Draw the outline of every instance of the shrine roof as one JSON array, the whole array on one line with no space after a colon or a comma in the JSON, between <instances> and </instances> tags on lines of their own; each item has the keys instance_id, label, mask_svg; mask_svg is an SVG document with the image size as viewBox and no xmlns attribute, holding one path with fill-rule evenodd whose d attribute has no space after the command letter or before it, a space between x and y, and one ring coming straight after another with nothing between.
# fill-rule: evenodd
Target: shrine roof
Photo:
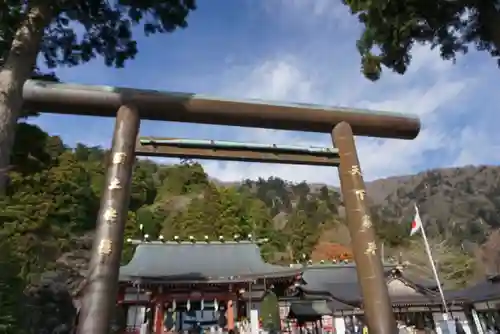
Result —
<instances>
[{"instance_id":1,"label":"shrine roof","mask_svg":"<svg viewBox=\"0 0 500 334\"><path fill-rule=\"evenodd\" d=\"M353 283L357 284L358 280L356 265L353 263L349 263L345 264L337 264L327 265L329 264L321 265L309 266L305 268L303 273L302 278L308 290L317 291L321 291L322 287L328 284L347 283ZM387 265L383 267L386 273L387 273L396 268L396 265Z\"/></svg>"},{"instance_id":2,"label":"shrine roof","mask_svg":"<svg viewBox=\"0 0 500 334\"><path fill-rule=\"evenodd\" d=\"M342 302L354 305L358 305L362 300L361 290L358 282L358 278L355 264L338 264L336 265L326 265L310 267L306 268L302 276L303 283L299 288L305 295L314 296L320 296L337 299ZM408 294L398 294L390 296L394 305L420 305L439 304L440 300L437 294L433 289L436 285L426 280L406 277L402 269L395 265L385 265L384 270L388 284L394 279L399 280L409 287Z\"/></svg>"},{"instance_id":3,"label":"shrine roof","mask_svg":"<svg viewBox=\"0 0 500 334\"><path fill-rule=\"evenodd\" d=\"M357 284L358 280L356 265L353 263L342 263L338 264L327 264L308 266L304 269L302 276L304 282L310 290L321 290L321 287L326 284L347 283L352 283ZM401 266L394 264L386 264L384 267L384 272L386 276L390 276L395 271L406 280L417 286L427 289L433 290L437 289L437 284L433 281L411 275L404 271L399 269Z\"/></svg>"},{"instance_id":4,"label":"shrine roof","mask_svg":"<svg viewBox=\"0 0 500 334\"><path fill-rule=\"evenodd\" d=\"M441 300L438 294L417 290L414 292L398 295L400 294L394 294L389 291L390 298L393 305L404 306L430 305L441 304ZM356 283L341 283L328 285L327 288L331 296L347 304L354 305L361 305L363 299L360 286Z\"/></svg>"},{"instance_id":5,"label":"shrine roof","mask_svg":"<svg viewBox=\"0 0 500 334\"><path fill-rule=\"evenodd\" d=\"M487 278L482 281L460 290L450 291L445 293L445 297L448 299L459 299L475 303L478 302L483 302L491 300L500 299L500 275L496 275Z\"/></svg>"},{"instance_id":6,"label":"shrine roof","mask_svg":"<svg viewBox=\"0 0 500 334\"><path fill-rule=\"evenodd\" d=\"M131 261L127 265L120 267L119 281L142 281L164 283L220 283L249 281L261 278L292 278L300 273L301 268L293 268L270 264L263 261L258 245L249 241L233 242L143 242L138 245Z\"/></svg>"}]
</instances>

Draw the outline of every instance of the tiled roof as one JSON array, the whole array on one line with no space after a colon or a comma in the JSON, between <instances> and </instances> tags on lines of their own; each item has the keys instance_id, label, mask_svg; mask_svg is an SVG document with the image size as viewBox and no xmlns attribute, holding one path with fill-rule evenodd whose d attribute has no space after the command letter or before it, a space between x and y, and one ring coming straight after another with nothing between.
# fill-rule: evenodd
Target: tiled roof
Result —
<instances>
[{"instance_id":1,"label":"tiled roof","mask_svg":"<svg viewBox=\"0 0 500 334\"><path fill-rule=\"evenodd\" d=\"M301 291L306 294L333 298L341 302L352 305L361 305L362 299L362 295L358 280L356 268L355 264L340 264L336 265L318 266L305 269L302 277L304 282L300 287ZM415 279L417 281L407 279L402 272L393 265L388 266L384 266L385 272L387 277L397 277L419 291L421 293L404 296L390 296L394 305L413 304L411 305L428 304L438 304L441 302L436 293L428 288L427 285L433 286L427 281Z\"/></svg>"},{"instance_id":2,"label":"tiled roof","mask_svg":"<svg viewBox=\"0 0 500 334\"><path fill-rule=\"evenodd\" d=\"M300 272L300 268L294 268L269 264L263 261L257 244L249 241L239 242L212 242L208 243L200 242L193 243L189 242L145 242L138 245L131 261L126 265L120 268L120 281L142 280L147 281L188 283L193 282L232 282L253 280L259 278L292 278Z\"/></svg>"},{"instance_id":3,"label":"tiled roof","mask_svg":"<svg viewBox=\"0 0 500 334\"><path fill-rule=\"evenodd\" d=\"M347 263L349 264L322 265L306 267L302 275L302 278L305 284L302 287L309 292L320 291L326 291L324 289L326 285L334 284L351 283L357 284L358 280L356 265L352 263ZM396 265L388 265L383 267L387 273L396 268Z\"/></svg>"},{"instance_id":4,"label":"tiled roof","mask_svg":"<svg viewBox=\"0 0 500 334\"><path fill-rule=\"evenodd\" d=\"M468 287L464 289L452 291L445 293L446 298L453 299L462 300L470 302L480 302L497 299L500 299L500 275L496 275L488 278L480 282Z\"/></svg>"}]
</instances>

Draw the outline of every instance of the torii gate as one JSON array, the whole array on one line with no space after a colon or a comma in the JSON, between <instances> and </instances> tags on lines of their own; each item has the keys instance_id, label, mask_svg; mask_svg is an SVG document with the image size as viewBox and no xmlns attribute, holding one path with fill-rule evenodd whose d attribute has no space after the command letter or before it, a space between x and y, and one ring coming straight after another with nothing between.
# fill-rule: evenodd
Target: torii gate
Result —
<instances>
[{"instance_id":1,"label":"torii gate","mask_svg":"<svg viewBox=\"0 0 500 334\"><path fill-rule=\"evenodd\" d=\"M363 306L370 334L387 334L398 333L383 273L383 265L376 246L376 237L365 201L366 192L353 135L386 138L415 139L420 130L420 120L416 117L400 114L301 104L273 104L258 100L239 101L225 100L194 94L164 92L105 86L88 86L45 82L30 80L24 84L23 93L25 107L52 113L112 117L116 118L111 150L111 158L107 168L106 187L102 196L91 260L88 275L88 284L83 298L77 334L107 334L116 296L120 258L123 246L123 235L130 194L130 184L136 149L140 120L150 120L225 125L326 133L330 133L338 157L332 159L331 154L320 163L312 158L310 152L297 153L293 158L282 157L281 161L275 157L253 159L248 153L256 150L239 150L239 161L269 161L283 163L297 162L338 166L340 181L352 244L353 252L364 301ZM205 150L202 157L235 160L234 149L231 157L223 154L216 155ZM189 148L177 149L175 156L189 155Z\"/></svg>"}]
</instances>

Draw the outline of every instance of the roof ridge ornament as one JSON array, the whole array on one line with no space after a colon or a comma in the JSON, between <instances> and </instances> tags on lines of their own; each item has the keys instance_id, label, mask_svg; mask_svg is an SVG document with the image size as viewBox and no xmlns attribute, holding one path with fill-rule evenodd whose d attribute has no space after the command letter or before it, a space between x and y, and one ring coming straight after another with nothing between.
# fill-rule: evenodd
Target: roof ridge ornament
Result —
<instances>
[{"instance_id":1,"label":"roof ridge ornament","mask_svg":"<svg viewBox=\"0 0 500 334\"><path fill-rule=\"evenodd\" d=\"M145 225L141 224L139 226L140 237L143 238L144 238L144 226Z\"/></svg>"},{"instance_id":2,"label":"roof ridge ornament","mask_svg":"<svg viewBox=\"0 0 500 334\"><path fill-rule=\"evenodd\" d=\"M261 244L268 243L269 241L269 239L267 238L263 238L253 241L250 242L254 242L259 245Z\"/></svg>"},{"instance_id":3,"label":"roof ridge ornament","mask_svg":"<svg viewBox=\"0 0 500 334\"><path fill-rule=\"evenodd\" d=\"M141 239L136 239L128 238L124 241L129 244L139 245L142 244L159 244L157 245L165 244L209 244L240 244L245 245L249 244L260 245L270 242L268 238L253 239L249 240L242 238L239 234L235 234L231 240L225 240L224 236L220 235L217 240L214 241L210 240L209 236L205 235L202 240L197 240L197 238L192 235L188 236L187 241L185 238L184 240L178 235L174 236L172 241L170 241L162 235L159 235L156 240L152 239L149 234L144 234Z\"/></svg>"}]
</instances>

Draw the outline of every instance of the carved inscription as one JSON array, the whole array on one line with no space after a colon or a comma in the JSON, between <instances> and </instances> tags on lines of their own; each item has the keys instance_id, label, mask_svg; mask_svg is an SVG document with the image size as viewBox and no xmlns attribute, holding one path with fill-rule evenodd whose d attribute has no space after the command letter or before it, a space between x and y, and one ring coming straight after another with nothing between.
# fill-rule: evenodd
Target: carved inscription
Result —
<instances>
[{"instance_id":1,"label":"carved inscription","mask_svg":"<svg viewBox=\"0 0 500 334\"><path fill-rule=\"evenodd\" d=\"M364 216L363 214L361 228L360 232L364 232L371 228L373 224L372 223L371 218L369 215L365 214Z\"/></svg>"},{"instance_id":2,"label":"carved inscription","mask_svg":"<svg viewBox=\"0 0 500 334\"><path fill-rule=\"evenodd\" d=\"M350 174L354 176L355 175L362 176L362 174L359 166L357 165L353 165L350 170Z\"/></svg>"},{"instance_id":3,"label":"carved inscription","mask_svg":"<svg viewBox=\"0 0 500 334\"><path fill-rule=\"evenodd\" d=\"M115 190L120 189L122 188L121 183L119 179L115 177L115 178L112 179L108 187L109 190Z\"/></svg>"},{"instance_id":4,"label":"carved inscription","mask_svg":"<svg viewBox=\"0 0 500 334\"><path fill-rule=\"evenodd\" d=\"M126 154L122 152L118 152L113 155L112 163L116 165L125 163L126 158Z\"/></svg>"},{"instance_id":5,"label":"carved inscription","mask_svg":"<svg viewBox=\"0 0 500 334\"><path fill-rule=\"evenodd\" d=\"M377 246L375 242L368 242L368 246L364 253L366 255L374 255L376 254Z\"/></svg>"},{"instance_id":6,"label":"carved inscription","mask_svg":"<svg viewBox=\"0 0 500 334\"><path fill-rule=\"evenodd\" d=\"M99 254L108 256L109 255L112 253L112 248L113 244L111 240L107 239L102 239L100 242L98 249L99 253Z\"/></svg>"},{"instance_id":7,"label":"carved inscription","mask_svg":"<svg viewBox=\"0 0 500 334\"><path fill-rule=\"evenodd\" d=\"M117 216L117 212L114 208L110 207L108 207L104 213L103 217L106 223L110 224L115 223Z\"/></svg>"},{"instance_id":8,"label":"carved inscription","mask_svg":"<svg viewBox=\"0 0 500 334\"><path fill-rule=\"evenodd\" d=\"M366 191L362 189L357 189L359 190L355 190L356 197L360 200L363 201L366 195Z\"/></svg>"}]
</instances>

